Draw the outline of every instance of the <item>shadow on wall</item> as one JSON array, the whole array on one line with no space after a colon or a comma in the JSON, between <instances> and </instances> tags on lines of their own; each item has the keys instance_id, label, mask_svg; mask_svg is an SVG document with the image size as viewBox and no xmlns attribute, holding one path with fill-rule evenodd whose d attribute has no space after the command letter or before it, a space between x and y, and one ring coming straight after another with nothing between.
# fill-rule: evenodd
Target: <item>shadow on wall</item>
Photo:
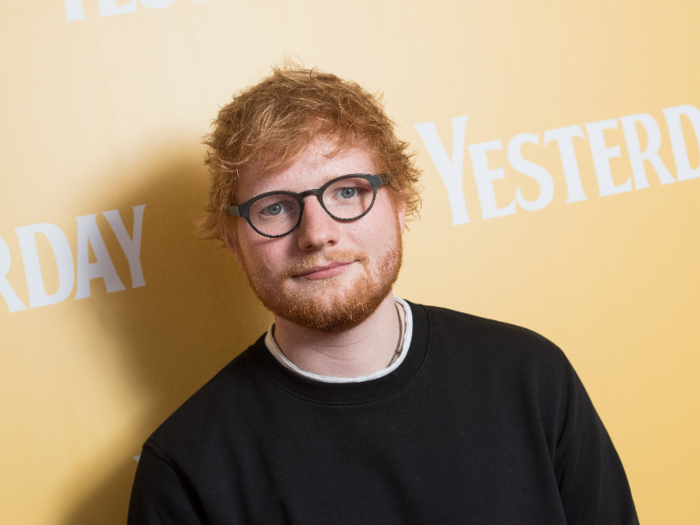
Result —
<instances>
[{"instance_id":1,"label":"shadow on wall","mask_svg":"<svg viewBox=\"0 0 700 525\"><path fill-rule=\"evenodd\" d=\"M141 400L139 419L129 432L138 441L120 444L117 449L123 460L61 521L67 525L124 525L136 463L132 457L140 452L140 446L150 433L193 393L226 364L259 337L269 326L271 317L254 296L242 271L228 251L218 241L202 241L196 238L193 222L206 200L208 178L199 150L179 150L169 147L166 153L154 157L168 159L167 163L144 170L142 187L133 187L115 203L131 233L131 206L146 204L143 226L141 260L146 282L146 287L130 289L130 281L125 278L126 292L105 295L101 281L93 286L92 311L111 339L116 340L124 370L119 372ZM114 262L121 277L129 275L128 262L115 258ZM110 253L121 253L117 241L104 236ZM94 472L101 469L96 465L88 483L94 483ZM113 454L116 447L111 447L108 454Z\"/></svg>"}]
</instances>

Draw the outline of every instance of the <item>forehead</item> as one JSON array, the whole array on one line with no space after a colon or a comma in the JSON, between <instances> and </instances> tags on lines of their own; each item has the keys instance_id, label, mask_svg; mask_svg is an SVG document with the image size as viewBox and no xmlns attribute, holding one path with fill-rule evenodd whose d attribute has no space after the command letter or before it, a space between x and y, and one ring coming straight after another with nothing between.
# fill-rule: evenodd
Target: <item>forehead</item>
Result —
<instances>
[{"instance_id":1,"label":"forehead","mask_svg":"<svg viewBox=\"0 0 700 525\"><path fill-rule=\"evenodd\" d=\"M319 187L329 180L339 176L356 173L375 174L377 169L373 153L366 147L361 145L349 146L338 149L336 140L325 138L320 138L313 141L295 160L291 165L270 172L259 168L253 168L241 173L238 184L237 201L242 203L255 196L269 191L282 190L300 192Z\"/></svg>"}]
</instances>

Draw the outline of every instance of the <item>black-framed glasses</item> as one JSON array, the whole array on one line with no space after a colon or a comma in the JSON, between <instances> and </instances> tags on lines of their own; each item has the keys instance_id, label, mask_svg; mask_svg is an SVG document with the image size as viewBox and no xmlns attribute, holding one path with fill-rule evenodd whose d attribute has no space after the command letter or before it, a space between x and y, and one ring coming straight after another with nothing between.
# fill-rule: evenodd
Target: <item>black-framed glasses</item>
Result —
<instances>
[{"instance_id":1,"label":"black-framed glasses","mask_svg":"<svg viewBox=\"0 0 700 525\"><path fill-rule=\"evenodd\" d=\"M375 175L363 174L349 174L332 179L319 188L297 193L286 191L274 191L259 195L237 206L228 206L227 215L244 217L256 232L266 237L277 238L291 233L300 224L304 207L305 197L315 195L323 209L335 220L347 222L362 218L370 211L375 201L378 188L391 182L391 178L386 174Z\"/></svg>"}]
</instances>

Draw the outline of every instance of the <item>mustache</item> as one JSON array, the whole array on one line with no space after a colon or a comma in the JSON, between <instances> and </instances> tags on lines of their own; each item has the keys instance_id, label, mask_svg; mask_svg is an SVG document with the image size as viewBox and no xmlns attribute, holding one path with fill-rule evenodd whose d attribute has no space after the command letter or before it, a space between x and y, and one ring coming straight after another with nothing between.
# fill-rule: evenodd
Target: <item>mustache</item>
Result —
<instances>
[{"instance_id":1,"label":"mustache","mask_svg":"<svg viewBox=\"0 0 700 525\"><path fill-rule=\"evenodd\" d=\"M282 274L282 278L285 279L298 275L310 269L315 266L335 262L348 263L358 261L365 266L369 261L369 257L364 252L356 251L340 250L331 252L312 254L287 267Z\"/></svg>"}]
</instances>

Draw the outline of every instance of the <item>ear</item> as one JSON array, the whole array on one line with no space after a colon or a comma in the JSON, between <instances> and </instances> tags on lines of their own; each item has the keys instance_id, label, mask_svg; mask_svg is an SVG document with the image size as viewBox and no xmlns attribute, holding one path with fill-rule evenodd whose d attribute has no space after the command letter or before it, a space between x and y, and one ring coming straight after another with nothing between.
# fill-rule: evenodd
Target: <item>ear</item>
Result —
<instances>
[{"instance_id":1,"label":"ear","mask_svg":"<svg viewBox=\"0 0 700 525\"><path fill-rule=\"evenodd\" d=\"M406 216L406 204L404 200L399 200L394 204L398 219L400 227L400 234L403 235L405 230Z\"/></svg>"},{"instance_id":2,"label":"ear","mask_svg":"<svg viewBox=\"0 0 700 525\"><path fill-rule=\"evenodd\" d=\"M221 229L221 236L229 250L237 261L239 265L243 266L242 263L242 259L238 242L233 238L233 234L230 230L228 224L222 224Z\"/></svg>"}]
</instances>

